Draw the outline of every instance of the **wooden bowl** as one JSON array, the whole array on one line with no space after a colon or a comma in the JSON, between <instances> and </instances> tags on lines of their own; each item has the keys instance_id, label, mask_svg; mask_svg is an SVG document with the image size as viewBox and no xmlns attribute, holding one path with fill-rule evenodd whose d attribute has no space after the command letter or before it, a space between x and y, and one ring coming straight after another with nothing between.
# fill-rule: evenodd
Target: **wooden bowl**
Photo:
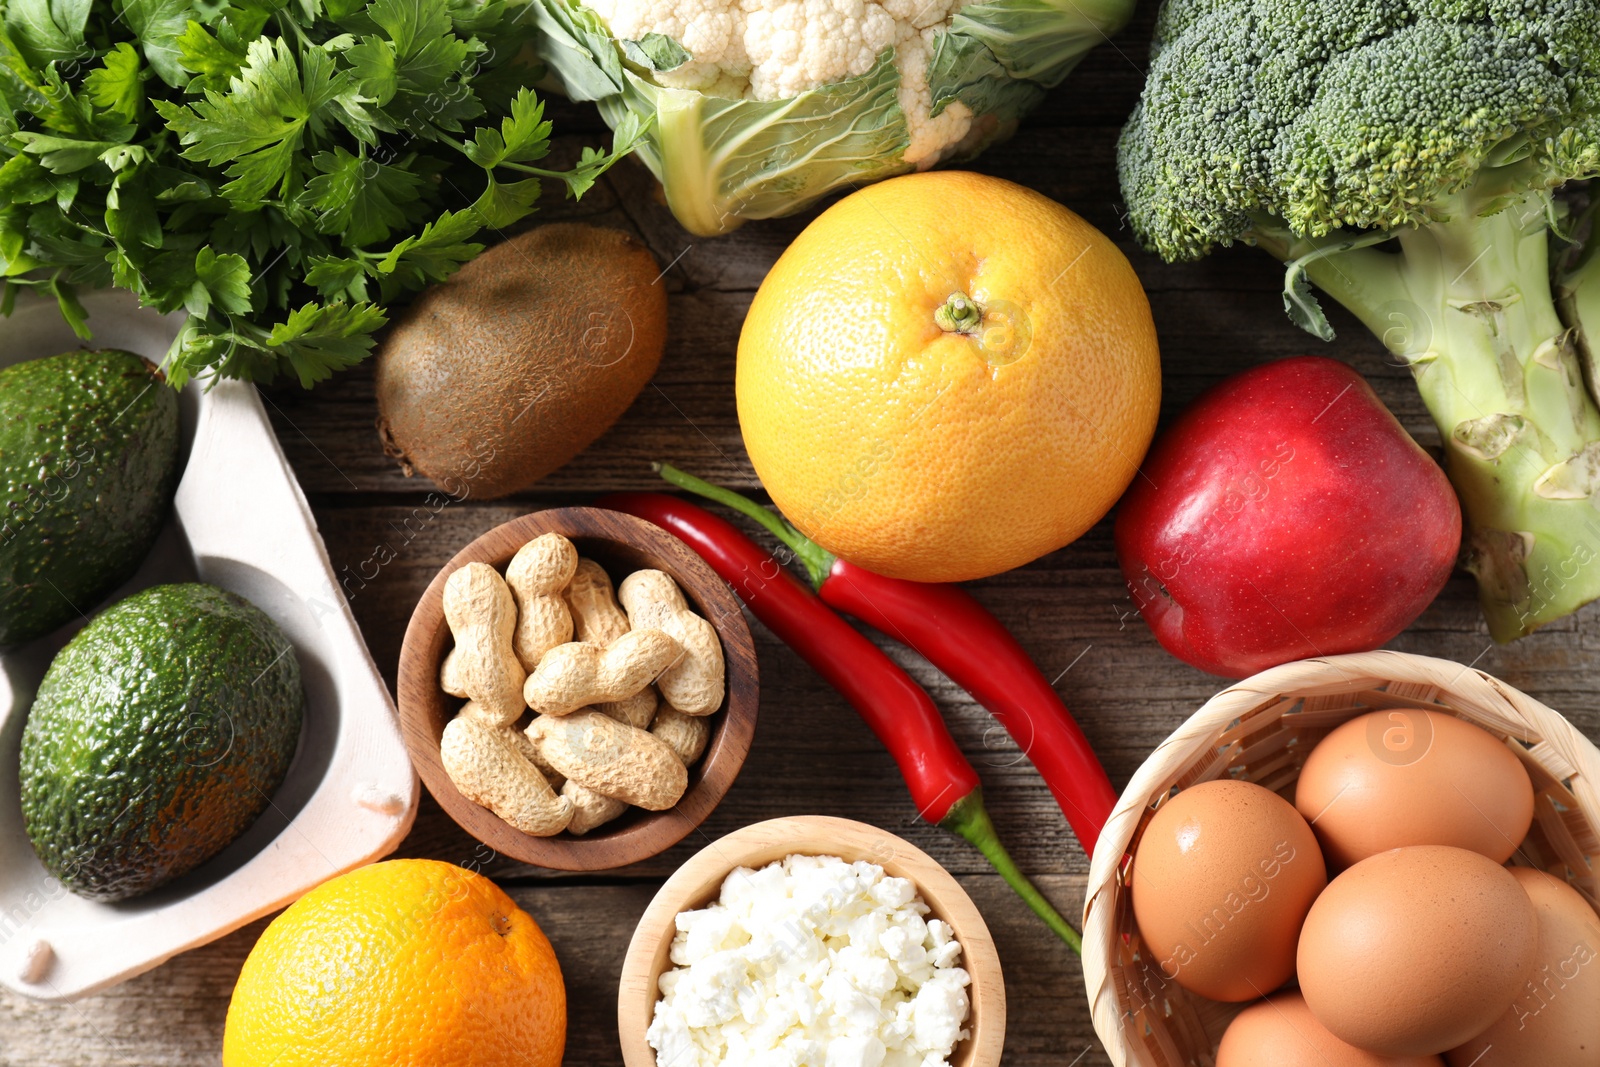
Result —
<instances>
[{"instance_id":1,"label":"wooden bowl","mask_svg":"<svg viewBox=\"0 0 1600 1067\"><path fill-rule=\"evenodd\" d=\"M1490 675L1451 661L1388 650L1297 661L1267 670L1219 692L1154 751L1134 775L1105 826L1092 860L1084 913L1082 965L1095 1028L1115 1067L1198 1067L1215 1063L1215 1050L1228 1023L1247 1005L1218 1003L1189 992L1163 975L1158 963L1143 952L1128 890L1132 857L1144 828L1159 806L1185 787L1226 776L1253 781L1290 799L1307 755L1319 740L1345 721L1377 709L1415 709L1453 715L1483 728L1505 742L1529 772L1536 793L1534 823L1513 860L1566 879L1594 905L1600 868L1600 750L1558 713Z\"/></svg>"},{"instance_id":2,"label":"wooden bowl","mask_svg":"<svg viewBox=\"0 0 1600 1067\"><path fill-rule=\"evenodd\" d=\"M725 583L686 545L659 527L629 515L597 508L560 508L529 514L495 527L466 546L439 571L415 607L403 642L398 673L398 708L405 743L421 779L444 810L469 833L499 853L537 866L574 871L607 870L649 858L674 845L702 822L728 792L746 757L753 737L758 699L758 672L753 642L737 601ZM442 591L448 576L468 562L485 562L501 570L527 541L550 531L569 537L581 555L602 564L616 584L636 569L657 568L673 578L694 610L713 623L723 646L728 676L723 706L712 717L712 733L703 758L690 772L688 790L674 807L657 813L634 809L584 836L536 837L512 827L495 814L462 796L443 769L439 748L444 727L463 702L442 692L438 680L440 665L454 642L443 614Z\"/></svg>"},{"instance_id":3,"label":"wooden bowl","mask_svg":"<svg viewBox=\"0 0 1600 1067\"><path fill-rule=\"evenodd\" d=\"M965 1025L972 1035L958 1045L950 1059L951 1067L998 1067L1006 1029L1005 987L999 957L986 924L970 898L953 877L927 854L898 836L868 824L835 817L795 816L754 823L713 842L688 860L662 886L639 921L627 952L620 980L618 1000L619 1034L625 1067L656 1067L656 1054L645 1039L658 997L658 978L671 966L669 955L675 932L675 919L679 912L704 907L719 897L724 880L737 867L759 868L792 854L835 856L850 862L862 860L881 866L889 875L910 879L933 916L948 923L962 948L961 964L971 976L969 1014Z\"/></svg>"}]
</instances>

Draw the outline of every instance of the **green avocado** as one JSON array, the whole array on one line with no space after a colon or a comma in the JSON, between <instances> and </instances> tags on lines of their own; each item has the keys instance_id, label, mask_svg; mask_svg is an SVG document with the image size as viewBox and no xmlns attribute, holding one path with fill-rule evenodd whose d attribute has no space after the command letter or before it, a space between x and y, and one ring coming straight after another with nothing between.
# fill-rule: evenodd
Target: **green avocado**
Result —
<instances>
[{"instance_id":1,"label":"green avocado","mask_svg":"<svg viewBox=\"0 0 1600 1067\"><path fill-rule=\"evenodd\" d=\"M127 351L73 351L0 369L0 647L37 638L88 611L138 569L160 531L170 505L178 473L179 417L177 397L146 360Z\"/></svg>"},{"instance_id":2,"label":"green avocado","mask_svg":"<svg viewBox=\"0 0 1600 1067\"><path fill-rule=\"evenodd\" d=\"M58 653L41 684L24 728L20 764L21 803L27 835L45 868L72 891L94 900L117 901L145 893L200 866L244 832L264 810L287 773L300 734L304 703L299 663L284 633L261 610L237 595L203 583L153 587L115 604L94 619Z\"/></svg>"}]
</instances>

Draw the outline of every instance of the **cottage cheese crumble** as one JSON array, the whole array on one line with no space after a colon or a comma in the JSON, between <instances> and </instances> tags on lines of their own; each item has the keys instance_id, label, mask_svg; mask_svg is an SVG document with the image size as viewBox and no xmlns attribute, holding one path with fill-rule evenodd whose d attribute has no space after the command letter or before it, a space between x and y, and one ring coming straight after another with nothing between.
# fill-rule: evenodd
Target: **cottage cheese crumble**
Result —
<instances>
[{"instance_id":1,"label":"cottage cheese crumble","mask_svg":"<svg viewBox=\"0 0 1600 1067\"><path fill-rule=\"evenodd\" d=\"M670 958L675 967L660 976L660 998L647 1036L661 1067L706 1067L760 1064L764 1067L944 1067L956 1044L967 1036L969 974L956 964L962 951L946 922L925 918L929 911L910 880L889 876L877 865L824 856L793 855L758 870L738 868L724 880L719 900L705 908L679 913Z\"/></svg>"}]
</instances>

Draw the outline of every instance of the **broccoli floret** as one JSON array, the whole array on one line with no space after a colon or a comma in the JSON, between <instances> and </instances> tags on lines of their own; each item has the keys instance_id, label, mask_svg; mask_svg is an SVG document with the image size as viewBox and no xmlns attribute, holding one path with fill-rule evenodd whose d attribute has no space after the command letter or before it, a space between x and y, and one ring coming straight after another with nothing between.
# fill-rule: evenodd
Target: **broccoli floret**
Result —
<instances>
[{"instance_id":1,"label":"broccoli floret","mask_svg":"<svg viewBox=\"0 0 1600 1067\"><path fill-rule=\"evenodd\" d=\"M1236 240L1256 244L1287 262L1284 301L1292 319L1324 338L1333 336L1307 280L1342 303L1410 363L1446 443L1446 463L1468 518L1467 565L1477 576L1491 630L1499 640L1522 635L1600 594L1600 517L1600 411L1587 393L1580 352L1593 352L1572 312L1564 323L1552 295L1549 249L1551 223L1563 234L1562 186L1600 174L1600 0L1168 0L1159 16L1145 92L1122 133L1118 166L1133 229L1144 244L1171 260L1195 259Z\"/></svg>"}]
</instances>

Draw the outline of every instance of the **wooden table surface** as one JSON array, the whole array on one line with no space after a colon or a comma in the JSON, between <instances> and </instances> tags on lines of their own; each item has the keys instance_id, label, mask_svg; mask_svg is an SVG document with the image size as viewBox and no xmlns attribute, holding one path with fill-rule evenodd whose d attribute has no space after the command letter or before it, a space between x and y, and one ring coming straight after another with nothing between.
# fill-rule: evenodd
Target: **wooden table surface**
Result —
<instances>
[{"instance_id":1,"label":"wooden table surface","mask_svg":"<svg viewBox=\"0 0 1600 1067\"><path fill-rule=\"evenodd\" d=\"M664 267L671 294L671 333L659 373L620 422L590 450L530 492L493 503L456 503L436 513L421 504L430 485L405 478L378 447L370 373L359 368L306 394L288 387L263 394L278 436L315 511L336 571L361 576L351 605L381 670L392 686L402 634L415 600L435 572L463 543L509 517L548 506L584 503L603 491L657 487L648 463L662 459L735 487L755 486L737 424L732 384L736 341L744 311L766 270L811 215L751 225L718 240L691 238L676 225L644 167L629 162L574 206L548 195L539 219L582 218L640 233ZM663 878L709 840L755 820L804 812L846 816L894 830L924 848L958 877L988 919L1005 966L1009 1003L1005 1064L1073 1066L1108 1063L1092 1031L1078 963L961 840L919 822L891 760L846 703L754 620L763 696L754 748L737 784L699 832L653 861L599 875L570 875L530 868L495 857L458 829L425 794L415 828L397 854L481 866L541 923L557 949L569 989L568 1065L618 1064L614 992L626 943L644 907ZM1218 379L1267 360L1316 351L1352 362L1424 446L1439 440L1409 377L1351 317L1331 308L1339 339L1326 346L1291 325L1280 311L1281 268L1263 253L1240 247L1197 264L1170 266L1137 248L1121 220L1114 162L1117 133L1140 88L1155 4L1144 0L1132 26L1100 49L1028 120L1016 138L979 158L974 169L1016 180L1063 202L1120 242L1149 291L1162 346L1165 421ZM1151 749L1223 683L1165 655L1134 612L1116 569L1108 521L1076 543L1025 568L972 584L972 592L1014 631L1072 708L1119 789ZM217 1065L231 987L264 920L102 995L72 1005L47 1006L0 994L0 1064L27 1065ZM1589 657L1600 644L1600 616L1594 606L1510 647L1489 639L1467 577L1458 574L1433 606L1390 647L1474 663L1566 713L1591 737L1600 738L1600 672ZM890 646L889 653L932 692L981 774L995 823L1020 865L1069 918L1080 914L1088 862L1032 767L983 710L914 655ZM594 142L603 129L592 109L552 102L563 150Z\"/></svg>"}]
</instances>

